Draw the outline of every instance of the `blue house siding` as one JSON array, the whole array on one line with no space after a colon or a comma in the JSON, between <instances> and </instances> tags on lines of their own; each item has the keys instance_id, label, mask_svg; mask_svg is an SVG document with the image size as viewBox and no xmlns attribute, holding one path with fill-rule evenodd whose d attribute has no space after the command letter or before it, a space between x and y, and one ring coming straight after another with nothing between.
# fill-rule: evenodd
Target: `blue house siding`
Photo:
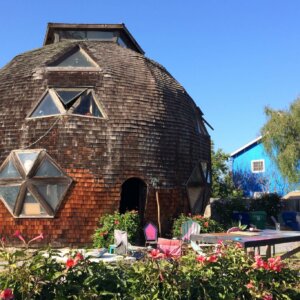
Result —
<instances>
[{"instance_id":1,"label":"blue house siding","mask_svg":"<svg viewBox=\"0 0 300 300\"><path fill-rule=\"evenodd\" d=\"M246 197L253 197L255 192L261 192L276 193L282 196L295 189L297 185L290 185L285 178L283 178L275 163L270 158L266 152L260 138L257 138L254 142L247 145L231 155L232 161L232 172L235 185L243 190ZM253 172L251 166L253 161L258 161L261 160L264 162L264 172Z\"/></svg>"}]
</instances>

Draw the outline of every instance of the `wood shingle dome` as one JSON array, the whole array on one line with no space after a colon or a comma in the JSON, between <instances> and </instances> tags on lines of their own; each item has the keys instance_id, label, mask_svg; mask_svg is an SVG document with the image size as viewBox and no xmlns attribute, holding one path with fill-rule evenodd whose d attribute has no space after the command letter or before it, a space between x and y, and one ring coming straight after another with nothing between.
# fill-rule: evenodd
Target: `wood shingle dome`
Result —
<instances>
[{"instance_id":1,"label":"wood shingle dome","mask_svg":"<svg viewBox=\"0 0 300 300\"><path fill-rule=\"evenodd\" d=\"M129 47L118 44L115 40L73 39L57 40L46 37L44 47L17 56L0 70L0 177L0 213L2 234L10 234L18 229L30 236L43 231L49 240L65 244L81 244L89 242L100 215L118 210L137 209L143 220L157 221L155 190L158 190L163 231L168 230L173 217L182 212L203 212L209 195L210 185L210 138L205 128L202 112L180 84L159 64L145 57L137 43ZM37 149L42 153L32 164L33 171L15 181L16 170L21 173L22 161L13 151L31 153ZM128 44L132 39L118 26L119 34ZM49 33L55 34L55 24L50 24ZM62 175L58 176L51 168L51 163ZM9 201L18 207L7 208ZM43 168L44 175L34 173ZM51 210L52 200L56 203L55 209ZM10 187L17 187L17 191L11 192ZM46 166L45 157L51 162ZM73 61L81 65L72 65ZM33 187L28 189L29 182ZM110 31L115 27L110 25Z\"/></svg>"}]
</instances>

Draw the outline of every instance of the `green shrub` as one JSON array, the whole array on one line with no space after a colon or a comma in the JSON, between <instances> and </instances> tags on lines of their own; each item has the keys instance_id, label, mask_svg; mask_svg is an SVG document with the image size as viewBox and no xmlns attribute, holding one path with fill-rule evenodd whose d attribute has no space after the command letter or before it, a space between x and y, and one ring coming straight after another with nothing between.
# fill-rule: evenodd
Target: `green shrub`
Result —
<instances>
[{"instance_id":1,"label":"green shrub","mask_svg":"<svg viewBox=\"0 0 300 300\"><path fill-rule=\"evenodd\" d=\"M225 229L217 222L216 221L209 218L204 217L200 215L193 215L195 216L181 214L178 218L174 220L172 229L172 233L173 237L181 237L182 233L181 232L181 227L183 223L189 220L191 220L197 223L201 226L201 233L217 232L221 232Z\"/></svg>"},{"instance_id":2,"label":"green shrub","mask_svg":"<svg viewBox=\"0 0 300 300\"><path fill-rule=\"evenodd\" d=\"M234 300L239 299L297 299L298 294L295 286L298 282L297 270L291 270L284 265L279 257L265 260L258 256L254 258L249 257L239 243L226 245L219 241L217 248L206 250L206 255L197 255L193 251L180 258L174 258L169 255L163 255L156 249L152 250L144 259L133 263L122 261L115 265L93 262L79 253L73 252L67 254L67 263L58 263L53 256L59 254L54 250L33 250L26 248L15 250L7 249L2 245L0 249L1 266L0 279L0 299L12 299L12 293L15 300L62 299L107 299L138 300L167 299L180 300L205 299L209 300L222 299ZM4 292L11 293L8 297L4 298Z\"/></svg>"},{"instance_id":3,"label":"green shrub","mask_svg":"<svg viewBox=\"0 0 300 300\"><path fill-rule=\"evenodd\" d=\"M128 240L130 243L134 243L138 235L140 222L138 213L135 211L131 211L123 214L116 212L113 214L106 214L100 217L98 224L99 224L95 231L93 235L93 243L94 247L99 248L108 248L110 244L114 243L114 229L122 230L126 231L128 235Z\"/></svg>"}]
</instances>

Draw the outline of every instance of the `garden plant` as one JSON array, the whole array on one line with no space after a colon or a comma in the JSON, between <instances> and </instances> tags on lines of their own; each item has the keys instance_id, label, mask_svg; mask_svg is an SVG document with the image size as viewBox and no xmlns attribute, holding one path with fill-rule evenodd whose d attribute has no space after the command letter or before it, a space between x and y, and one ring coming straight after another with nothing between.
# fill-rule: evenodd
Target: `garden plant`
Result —
<instances>
[{"instance_id":1,"label":"garden plant","mask_svg":"<svg viewBox=\"0 0 300 300\"><path fill-rule=\"evenodd\" d=\"M142 300L163 299L259 299L269 300L274 299L287 299L293 300L300 296L296 288L298 272L289 268L282 262L280 257L265 259L259 256L251 257L241 247L240 243L233 243L226 246L221 240L216 247L206 251L204 255L198 255L190 250L182 257L176 258L167 253L162 253L157 249L153 249L146 254L143 259L132 263L122 261L114 265L92 261L82 253L75 250L68 252L64 262L59 262L55 258L59 251L50 248L42 249L34 249L30 248L33 242L40 241L43 237L42 233L28 243L19 231L14 236L22 241L23 248L15 249L6 247L6 240L2 237L0 255L1 261L0 284L0 299L124 299L138 299Z\"/></svg>"}]
</instances>

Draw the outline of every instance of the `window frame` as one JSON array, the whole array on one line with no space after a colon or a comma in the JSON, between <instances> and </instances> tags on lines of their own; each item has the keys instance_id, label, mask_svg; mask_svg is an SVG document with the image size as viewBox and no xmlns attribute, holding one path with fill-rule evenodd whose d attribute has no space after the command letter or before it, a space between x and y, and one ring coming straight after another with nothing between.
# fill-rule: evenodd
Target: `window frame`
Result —
<instances>
[{"instance_id":1,"label":"window frame","mask_svg":"<svg viewBox=\"0 0 300 300\"><path fill-rule=\"evenodd\" d=\"M32 120L51 117L68 116L73 116L89 118L98 119L107 119L107 116L101 103L98 99L95 92L93 88L84 86L86 87L48 87L45 91L40 98L29 112L26 117L27 120ZM93 116L89 115L73 114L74 109L73 106L79 99L84 93L91 93L97 107L102 115L102 117ZM42 116L37 116L33 117L31 116L37 108L42 102L47 94L49 93L53 100L56 106L60 112L60 114L54 114ZM57 90L75 90L82 91L78 97L74 98L71 102L73 101L72 105L67 109L63 105L62 101L56 91Z\"/></svg>"},{"instance_id":2,"label":"window frame","mask_svg":"<svg viewBox=\"0 0 300 300\"><path fill-rule=\"evenodd\" d=\"M265 171L265 160L263 159L257 159L255 160L251 160L251 172L254 173L264 173ZM262 162L262 169L260 170L254 170L254 164L259 162Z\"/></svg>"},{"instance_id":3,"label":"window frame","mask_svg":"<svg viewBox=\"0 0 300 300\"><path fill-rule=\"evenodd\" d=\"M46 72L50 71L84 71L93 72L93 71L97 72L102 71L102 70L98 64L91 57L80 45L76 45L76 46L62 54L61 56L48 63L45 68ZM87 59L87 60L91 62L94 66L83 67L83 66L77 67L79 66L55 66L55 64L63 61L69 57L77 52L77 51L81 52Z\"/></svg>"},{"instance_id":4,"label":"window frame","mask_svg":"<svg viewBox=\"0 0 300 300\"><path fill-rule=\"evenodd\" d=\"M21 176L21 178L0 178L0 187L11 186L20 186L18 194L15 201L14 210L11 209L4 198L0 196L0 200L5 206L15 219L32 218L54 218L71 185L72 185L73 181L55 161L44 149L32 149L28 150L12 150L0 167L0 172L4 169L10 160L11 160ZM55 210L41 194L36 187L38 183L47 184L57 184L61 183L65 184L65 189L58 199ZM34 199L43 207L47 215L22 215L22 213L27 192L29 192ZM45 177L41 176L34 176L39 168L47 158L62 174L61 176L57 177L49 176ZM33 152L38 152L38 155L27 175L25 172L24 168L19 158L18 153L31 153Z\"/></svg>"}]
</instances>

